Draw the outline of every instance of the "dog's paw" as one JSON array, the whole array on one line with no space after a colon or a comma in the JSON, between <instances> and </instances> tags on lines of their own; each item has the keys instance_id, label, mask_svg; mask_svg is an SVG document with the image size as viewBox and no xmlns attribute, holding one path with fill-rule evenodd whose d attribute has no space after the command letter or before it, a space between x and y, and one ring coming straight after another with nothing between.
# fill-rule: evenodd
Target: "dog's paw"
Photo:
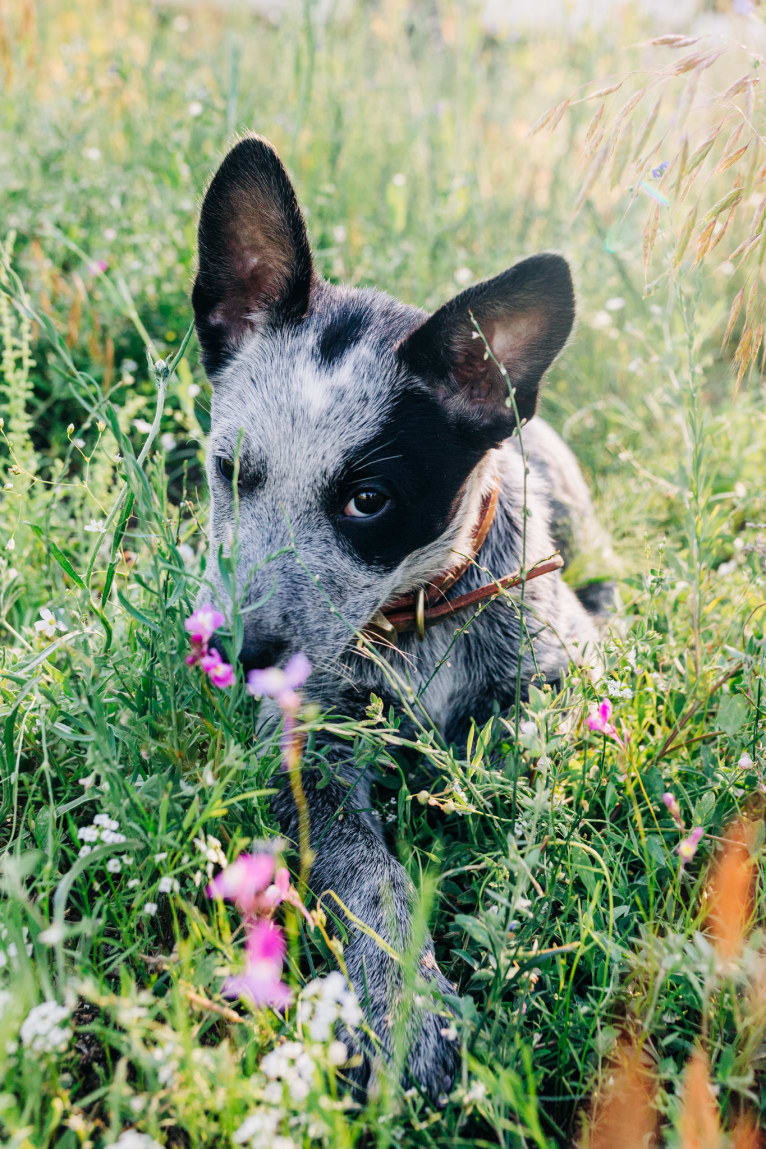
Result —
<instances>
[{"instance_id":1,"label":"dog's paw","mask_svg":"<svg viewBox=\"0 0 766 1149\"><path fill-rule=\"evenodd\" d=\"M417 995L418 1023L409 1051L406 1064L407 1073L434 1104L444 1104L455 1083L460 1065L460 1048L452 1010L435 995ZM446 978L436 964L432 950L427 950L419 961L420 971L430 986L438 990L441 997L455 1000L456 989Z\"/></svg>"}]
</instances>

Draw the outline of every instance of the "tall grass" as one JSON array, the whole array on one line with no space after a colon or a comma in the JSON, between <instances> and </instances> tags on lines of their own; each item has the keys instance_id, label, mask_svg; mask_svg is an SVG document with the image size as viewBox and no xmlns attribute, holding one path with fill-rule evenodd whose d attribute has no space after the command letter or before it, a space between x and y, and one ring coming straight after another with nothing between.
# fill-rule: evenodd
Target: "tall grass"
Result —
<instances>
[{"instance_id":1,"label":"tall grass","mask_svg":"<svg viewBox=\"0 0 766 1149\"><path fill-rule=\"evenodd\" d=\"M474 4L437 4L429 15L401 0L386 0L321 20L313 3L275 23L235 9L23 0L0 10L0 415L0 846L0 1137L8 1146L108 1146L131 1126L165 1145L228 1145L250 1116L279 1111L277 1134L298 1145L528 1146L628 1144L625 1126L639 1106L662 1144L694 1145L688 1096L707 1097L705 1146L764 1120L764 652L763 133L756 18L732 17L733 47L666 40L624 11L600 28L510 42L487 34ZM439 745L426 729L405 749L396 723L373 704L364 724L331 715L304 715L308 745L326 727L352 742L357 760L379 762L378 801L394 846L420 888L443 970L460 986L462 1073L447 1107L437 1114L391 1070L377 1095L355 1106L324 1045L314 1049L308 1092L276 1096L260 1066L275 1045L301 1036L294 1012L245 1014L222 1003L221 980L240 960L237 921L205 898L203 886L220 861L276 834L267 808L280 746L253 734L256 711L241 682L225 693L185 666L184 621L203 573L205 505L202 462L209 396L193 339L185 348L197 207L206 179L236 132L253 129L275 141L295 177L322 272L431 306L534 249L563 249L576 267L580 317L573 341L549 376L542 408L582 458L611 534L624 607L621 625L605 640L602 684L574 669L562 693L533 690L520 724L501 715L473 735L465 757ZM343 957L294 920L288 972L295 991ZM603 693L611 696L622 742L587 732L582 720ZM125 841L78 837L100 813L117 822ZM694 825L705 831L695 856L681 868L677 847ZM45 999L63 1006L57 1032L31 1013ZM592 555L574 574L604 574L603 559ZM742 814L750 827L742 841L726 828ZM683 830L662 801L674 794Z\"/></svg>"}]
</instances>

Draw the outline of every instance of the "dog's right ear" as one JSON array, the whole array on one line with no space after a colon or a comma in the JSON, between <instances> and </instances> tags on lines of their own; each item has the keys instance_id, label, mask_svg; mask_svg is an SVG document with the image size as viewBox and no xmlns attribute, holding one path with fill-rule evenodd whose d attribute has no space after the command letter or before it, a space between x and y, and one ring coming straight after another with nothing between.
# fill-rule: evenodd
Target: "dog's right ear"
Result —
<instances>
[{"instance_id":1,"label":"dog's right ear","mask_svg":"<svg viewBox=\"0 0 766 1149\"><path fill-rule=\"evenodd\" d=\"M262 138L250 137L237 144L227 155L210 184L203 203L198 231L199 265L192 296L196 327L207 372L215 375L241 343L244 336L267 323L279 324L301 319L307 311L313 275L311 253L305 224L289 177L274 149Z\"/></svg>"}]
</instances>

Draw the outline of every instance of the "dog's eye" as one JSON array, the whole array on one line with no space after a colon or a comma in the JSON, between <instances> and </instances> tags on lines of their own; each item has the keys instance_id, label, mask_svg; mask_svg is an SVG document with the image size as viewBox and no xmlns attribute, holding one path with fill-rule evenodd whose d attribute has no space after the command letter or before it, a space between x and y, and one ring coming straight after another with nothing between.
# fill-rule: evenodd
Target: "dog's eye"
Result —
<instances>
[{"instance_id":1,"label":"dog's eye","mask_svg":"<svg viewBox=\"0 0 766 1149\"><path fill-rule=\"evenodd\" d=\"M234 463L231 459L221 456L216 456L216 467L219 474L227 483L231 484L234 479Z\"/></svg>"},{"instance_id":2,"label":"dog's eye","mask_svg":"<svg viewBox=\"0 0 766 1149\"><path fill-rule=\"evenodd\" d=\"M368 518L373 517L383 511L390 503L389 497L381 491L374 489L364 489L357 492L344 508L343 514L347 517L354 518Z\"/></svg>"}]
</instances>

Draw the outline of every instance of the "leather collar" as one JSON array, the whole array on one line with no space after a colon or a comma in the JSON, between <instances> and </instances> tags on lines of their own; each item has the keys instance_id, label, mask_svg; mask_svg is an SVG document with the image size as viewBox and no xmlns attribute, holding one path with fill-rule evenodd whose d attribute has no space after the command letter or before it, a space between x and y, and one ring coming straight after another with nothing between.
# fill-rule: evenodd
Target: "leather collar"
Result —
<instances>
[{"instance_id":1,"label":"leather collar","mask_svg":"<svg viewBox=\"0 0 766 1149\"><path fill-rule=\"evenodd\" d=\"M492 489L484 495L477 520L471 536L471 554L458 565L439 575L426 586L418 588L385 604L373 617L362 633L367 638L373 640L385 639L394 643L398 634L415 631L422 640L426 629L468 607L491 599L504 591L547 573L560 569L564 565L561 556L556 554L535 564L524 572L520 571L503 576L464 594L448 599L445 593L455 585L475 561L488 535L494 521L499 495L499 482L495 480Z\"/></svg>"}]
</instances>

